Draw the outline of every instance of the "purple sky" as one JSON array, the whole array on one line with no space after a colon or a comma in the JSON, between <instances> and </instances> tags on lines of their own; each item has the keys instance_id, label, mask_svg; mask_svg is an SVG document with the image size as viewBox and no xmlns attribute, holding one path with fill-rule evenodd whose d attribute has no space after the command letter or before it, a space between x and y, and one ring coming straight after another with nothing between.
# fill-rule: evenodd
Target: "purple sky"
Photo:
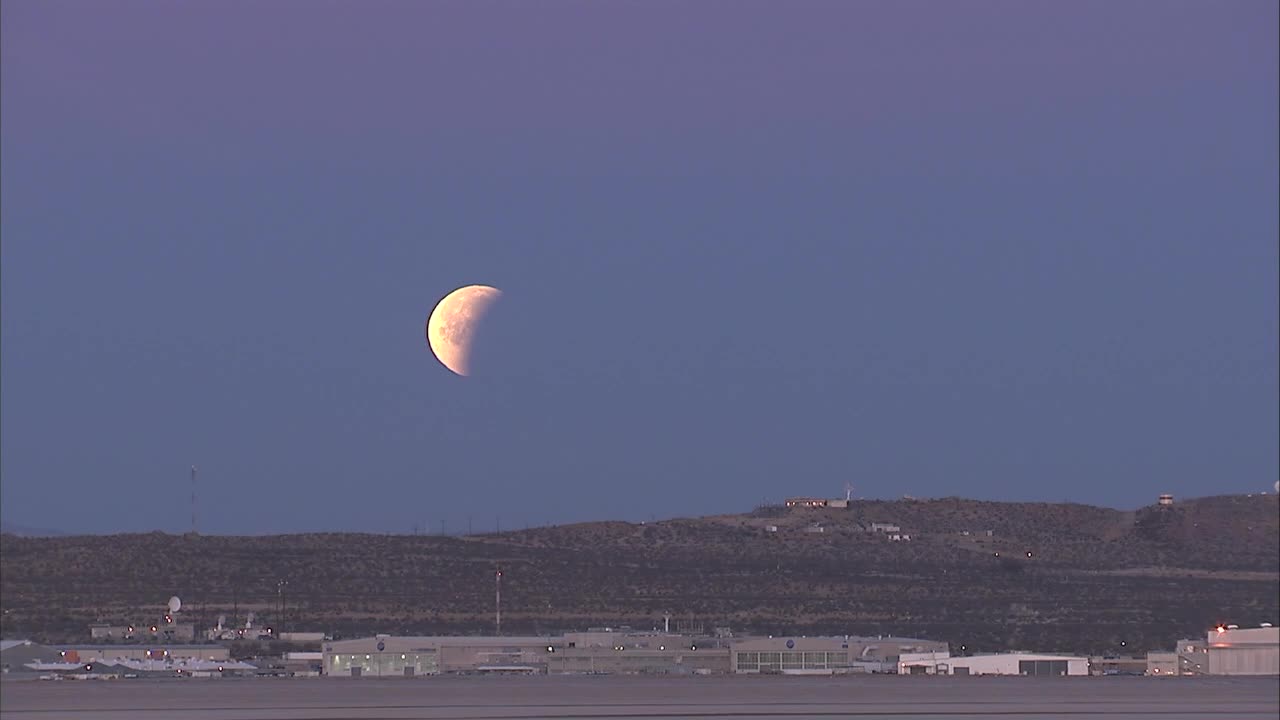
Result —
<instances>
[{"instance_id":1,"label":"purple sky","mask_svg":"<svg viewBox=\"0 0 1280 720\"><path fill-rule=\"evenodd\" d=\"M864 497L939 496L1075 501L1135 508L1162 492L1191 495L1268 490L1280 473L1278 267L1280 259L1276 2L319 2L75 2L4 0L0 25L2 501L5 523L96 532L188 528L188 466L201 467L201 531L216 532L483 527L731 512L790 494L837 494L848 479ZM478 340L472 378L451 376L427 351L421 328L437 298L476 281L505 290Z\"/></svg>"}]
</instances>

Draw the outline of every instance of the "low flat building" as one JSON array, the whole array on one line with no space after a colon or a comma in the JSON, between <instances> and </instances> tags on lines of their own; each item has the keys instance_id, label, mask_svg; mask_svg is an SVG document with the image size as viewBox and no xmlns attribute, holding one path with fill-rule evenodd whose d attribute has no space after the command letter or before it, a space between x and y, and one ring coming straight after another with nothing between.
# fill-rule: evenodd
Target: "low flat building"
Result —
<instances>
[{"instance_id":1,"label":"low flat building","mask_svg":"<svg viewBox=\"0 0 1280 720\"><path fill-rule=\"evenodd\" d=\"M189 642L195 639L195 628L193 623L162 622L153 624L133 625L113 625L106 623L94 623L89 626L91 639L101 642L139 642L152 641L175 642Z\"/></svg>"},{"instance_id":2,"label":"low flat building","mask_svg":"<svg viewBox=\"0 0 1280 720\"><path fill-rule=\"evenodd\" d=\"M175 676L202 677L249 675L257 672L257 667L248 663L237 661L181 660L177 661L159 660L122 660L111 661L65 662L30 662L25 667L28 671L47 675L84 678L97 677L171 677Z\"/></svg>"},{"instance_id":3,"label":"low flat building","mask_svg":"<svg viewBox=\"0 0 1280 720\"><path fill-rule=\"evenodd\" d=\"M447 673L611 673L694 674L729 672L729 640L721 638L633 632L603 628L558 636L431 636L409 637L384 635L323 643L321 663L324 675L357 676L390 676Z\"/></svg>"},{"instance_id":4,"label":"low flat building","mask_svg":"<svg viewBox=\"0 0 1280 720\"><path fill-rule=\"evenodd\" d=\"M369 676L406 675L426 675L440 673L479 672L494 668L501 668L513 672L520 668L545 673L549 653L563 646L563 638L538 636L401 636L379 635L373 637L324 642L323 647L323 673L327 675Z\"/></svg>"},{"instance_id":5,"label":"low flat building","mask_svg":"<svg viewBox=\"0 0 1280 720\"><path fill-rule=\"evenodd\" d=\"M948 643L913 638L838 636L834 637L795 637L749 638L734 641L731 645L731 671L735 673L829 674L853 672L876 672L892 669L898 657L904 653L947 652Z\"/></svg>"},{"instance_id":6,"label":"low flat building","mask_svg":"<svg viewBox=\"0 0 1280 720\"><path fill-rule=\"evenodd\" d=\"M48 646L56 651L68 662L88 663L93 662L109 662L128 660L184 661L191 660L225 661L230 659L229 649L223 645L207 644L183 645L162 643L144 644L133 645L113 644L65 644Z\"/></svg>"},{"instance_id":7,"label":"low flat building","mask_svg":"<svg viewBox=\"0 0 1280 720\"><path fill-rule=\"evenodd\" d=\"M322 643L326 638L325 632L279 632L278 639L285 642L302 643Z\"/></svg>"},{"instance_id":8,"label":"low flat building","mask_svg":"<svg viewBox=\"0 0 1280 720\"><path fill-rule=\"evenodd\" d=\"M1146 675L1160 677L1176 677L1180 674L1179 659L1177 652L1152 651L1147 654L1147 664Z\"/></svg>"},{"instance_id":9,"label":"low flat building","mask_svg":"<svg viewBox=\"0 0 1280 720\"><path fill-rule=\"evenodd\" d=\"M547 655L547 672L553 674L662 674L666 675L721 674L729 672L730 648L699 645L695 643L681 642L677 644L649 647L628 647L620 645L612 648L595 647L558 649Z\"/></svg>"},{"instance_id":10,"label":"low flat building","mask_svg":"<svg viewBox=\"0 0 1280 720\"><path fill-rule=\"evenodd\" d=\"M283 668L290 676L319 676L323 667L323 652L298 652L288 652L283 654Z\"/></svg>"},{"instance_id":11,"label":"low flat building","mask_svg":"<svg viewBox=\"0 0 1280 720\"><path fill-rule=\"evenodd\" d=\"M1148 658L1144 656L1091 656L1090 660L1090 674L1101 676L1130 675L1137 676L1147 674L1148 666Z\"/></svg>"}]
</instances>

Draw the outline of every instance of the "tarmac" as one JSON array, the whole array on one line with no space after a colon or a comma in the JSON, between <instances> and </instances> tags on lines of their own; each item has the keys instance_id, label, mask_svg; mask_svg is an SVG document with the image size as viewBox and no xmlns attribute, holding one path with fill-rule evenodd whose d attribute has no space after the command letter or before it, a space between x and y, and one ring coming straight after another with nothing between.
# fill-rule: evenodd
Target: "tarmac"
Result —
<instances>
[{"instance_id":1,"label":"tarmac","mask_svg":"<svg viewBox=\"0 0 1280 720\"><path fill-rule=\"evenodd\" d=\"M982 718L1078 719L1087 717L1180 720L1219 718L1243 720L1280 718L1280 678L1160 678L1138 677L1020 678L878 676L795 677L761 676L655 677L639 676L559 676L503 677L443 676L411 679L320 678L298 679L175 679L27 681L7 680L0 684L0 720L398 720L404 718L472 720L578 718L700 718L767 720L818 718L891 718L895 720L962 720Z\"/></svg>"}]
</instances>

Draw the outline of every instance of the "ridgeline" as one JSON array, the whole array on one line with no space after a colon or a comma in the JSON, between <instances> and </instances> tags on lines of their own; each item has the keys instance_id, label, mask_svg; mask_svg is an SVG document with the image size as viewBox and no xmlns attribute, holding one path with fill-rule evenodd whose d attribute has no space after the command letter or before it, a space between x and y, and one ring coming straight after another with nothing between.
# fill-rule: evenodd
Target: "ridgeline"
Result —
<instances>
[{"instance_id":1,"label":"ridgeline","mask_svg":"<svg viewBox=\"0 0 1280 720\"><path fill-rule=\"evenodd\" d=\"M503 568L503 631L512 635L621 624L649 630L663 620L763 634L890 634L942 639L975 652L1015 649L1107 654L1170 648L1179 637L1199 637L1214 623L1276 622L1280 613L1280 504L1269 495L1205 497L1127 511L1072 504L982 502L957 498L854 502L850 509L761 508L752 513L644 523L595 522L471 536L316 534L246 537L151 534L51 537L0 536L0 631L4 637L54 642L86 638L90 622L130 623L158 617L172 593L185 601L181 619L206 629L222 614L233 620L253 610L264 624L285 630L321 630L339 635L484 633L493 631L494 569ZM896 525L909 540L870 529L873 523Z\"/></svg>"}]
</instances>

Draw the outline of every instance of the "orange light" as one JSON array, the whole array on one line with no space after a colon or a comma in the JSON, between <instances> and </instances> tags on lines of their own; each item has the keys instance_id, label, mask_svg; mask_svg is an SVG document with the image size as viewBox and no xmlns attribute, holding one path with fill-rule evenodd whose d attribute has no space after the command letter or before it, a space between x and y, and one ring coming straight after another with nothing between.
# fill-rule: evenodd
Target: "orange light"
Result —
<instances>
[{"instance_id":1,"label":"orange light","mask_svg":"<svg viewBox=\"0 0 1280 720\"><path fill-rule=\"evenodd\" d=\"M1220 634L1225 632L1225 628L1220 625L1216 627L1216 632Z\"/></svg>"}]
</instances>

